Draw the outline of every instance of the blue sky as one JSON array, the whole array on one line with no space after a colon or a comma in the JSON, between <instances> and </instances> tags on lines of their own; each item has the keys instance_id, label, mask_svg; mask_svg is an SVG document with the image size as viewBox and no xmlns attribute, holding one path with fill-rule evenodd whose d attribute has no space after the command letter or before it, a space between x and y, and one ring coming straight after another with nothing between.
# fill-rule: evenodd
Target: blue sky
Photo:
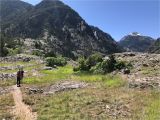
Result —
<instances>
[{"instance_id":1,"label":"blue sky","mask_svg":"<svg viewBox=\"0 0 160 120\"><path fill-rule=\"evenodd\" d=\"M68 5L80 14L80 15L88 24L96 26L103 30L103 31L108 33L117 41L121 39L124 36L132 32L138 32L142 34L143 35L152 36L150 37L156 38L160 37L160 0L60 0L62 1L66 4ZM34 5L39 3L42 0L22 0Z\"/></svg>"}]
</instances>

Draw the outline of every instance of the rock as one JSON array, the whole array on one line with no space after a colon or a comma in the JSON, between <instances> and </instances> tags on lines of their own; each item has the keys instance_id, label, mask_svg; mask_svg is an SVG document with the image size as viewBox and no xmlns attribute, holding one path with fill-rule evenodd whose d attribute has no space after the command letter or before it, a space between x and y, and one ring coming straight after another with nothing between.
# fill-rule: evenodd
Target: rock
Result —
<instances>
[{"instance_id":1,"label":"rock","mask_svg":"<svg viewBox=\"0 0 160 120\"><path fill-rule=\"evenodd\" d=\"M45 92L46 93L52 94L58 92L69 90L81 88L83 88L87 86L87 84L83 82L68 81L63 82L59 83L58 83L47 88Z\"/></svg>"},{"instance_id":2,"label":"rock","mask_svg":"<svg viewBox=\"0 0 160 120\"><path fill-rule=\"evenodd\" d=\"M42 89L33 88L29 88L29 94L34 94L43 93L44 90ZM27 89L28 89L28 88L27 87Z\"/></svg>"},{"instance_id":3,"label":"rock","mask_svg":"<svg viewBox=\"0 0 160 120\"><path fill-rule=\"evenodd\" d=\"M124 52L124 56L135 56L135 53L130 52L126 52L125 54Z\"/></svg>"},{"instance_id":4,"label":"rock","mask_svg":"<svg viewBox=\"0 0 160 120\"><path fill-rule=\"evenodd\" d=\"M54 68L50 67L44 67L43 70L52 70Z\"/></svg>"},{"instance_id":5,"label":"rock","mask_svg":"<svg viewBox=\"0 0 160 120\"><path fill-rule=\"evenodd\" d=\"M123 70L124 75L125 74L129 74L130 72L130 70L126 68L124 69Z\"/></svg>"},{"instance_id":6,"label":"rock","mask_svg":"<svg viewBox=\"0 0 160 120\"><path fill-rule=\"evenodd\" d=\"M143 63L144 68L145 67L148 67L149 65L145 63Z\"/></svg>"},{"instance_id":7,"label":"rock","mask_svg":"<svg viewBox=\"0 0 160 120\"><path fill-rule=\"evenodd\" d=\"M11 74L7 73L1 73L0 76L0 80L7 80L12 79L16 77L16 74L14 73L9 73Z\"/></svg>"},{"instance_id":8,"label":"rock","mask_svg":"<svg viewBox=\"0 0 160 120\"><path fill-rule=\"evenodd\" d=\"M135 80L130 82L129 84L129 88L138 88L143 89L150 88L151 89L156 88L160 88L160 78L158 77L143 77L145 78L141 78L135 79Z\"/></svg>"},{"instance_id":9,"label":"rock","mask_svg":"<svg viewBox=\"0 0 160 120\"><path fill-rule=\"evenodd\" d=\"M57 65L54 65L53 68L57 68Z\"/></svg>"},{"instance_id":10,"label":"rock","mask_svg":"<svg viewBox=\"0 0 160 120\"><path fill-rule=\"evenodd\" d=\"M23 62L29 62L31 60L28 56L27 58L25 58L24 57Z\"/></svg>"}]
</instances>

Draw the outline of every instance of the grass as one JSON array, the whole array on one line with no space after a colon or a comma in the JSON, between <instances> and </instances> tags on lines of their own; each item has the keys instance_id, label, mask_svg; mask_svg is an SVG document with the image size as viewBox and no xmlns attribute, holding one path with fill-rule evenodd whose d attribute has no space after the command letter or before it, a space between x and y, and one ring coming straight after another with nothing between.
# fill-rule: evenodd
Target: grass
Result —
<instances>
[{"instance_id":1,"label":"grass","mask_svg":"<svg viewBox=\"0 0 160 120\"><path fill-rule=\"evenodd\" d=\"M3 94L5 95L0 95L0 120L4 120L2 119L8 120L12 119L13 116L12 115L10 112L11 111L11 107L14 106L14 102L11 94Z\"/></svg>"},{"instance_id":2,"label":"grass","mask_svg":"<svg viewBox=\"0 0 160 120\"><path fill-rule=\"evenodd\" d=\"M21 61L13 62L9 62L5 63L1 62L1 66L0 67L8 67L21 65L25 65L32 64L36 64L36 61L32 60L33 61L25 62Z\"/></svg>"},{"instance_id":3,"label":"grass","mask_svg":"<svg viewBox=\"0 0 160 120\"><path fill-rule=\"evenodd\" d=\"M69 74L70 76L73 72L72 67L70 66L66 66L64 67L60 67L56 70L45 70L39 71L40 76L33 76L25 78L24 79L24 83L31 84L35 84L48 83L55 82L59 80L67 79L69 78Z\"/></svg>"},{"instance_id":4,"label":"grass","mask_svg":"<svg viewBox=\"0 0 160 120\"><path fill-rule=\"evenodd\" d=\"M16 84L16 80L0 80L0 87L4 87L14 85Z\"/></svg>"},{"instance_id":5,"label":"grass","mask_svg":"<svg viewBox=\"0 0 160 120\"><path fill-rule=\"evenodd\" d=\"M38 65L36 61L31 61L29 62L20 62L6 63L2 63L2 65L0 67L6 66L4 67L11 66L19 66L17 65L23 66L24 70L26 71L31 70L38 67L39 69L39 66L45 66L41 64L42 65ZM14 69L8 70L1 70L0 73L14 73L18 71L18 68ZM30 65L32 66L27 66Z\"/></svg>"},{"instance_id":6,"label":"grass","mask_svg":"<svg viewBox=\"0 0 160 120\"><path fill-rule=\"evenodd\" d=\"M129 89L124 86L128 83L117 75L105 74L107 75L93 74L85 72L74 72L71 66L68 65L63 67L59 67L55 70L40 70L45 65L38 65L36 66L32 66L24 68L25 71L29 71L25 75L23 82L24 84L28 84L28 86L37 85L53 84L58 81L65 80L72 80L83 81L88 83L92 86L87 88L68 91L66 91L46 96L40 94L28 95L23 90L24 100L25 103L32 106L33 110L38 113L38 120L51 120L56 119L61 120L65 119L72 120L82 120L80 119L89 120L111 120L115 119L114 117L109 115L106 111L106 105L113 106L117 104L117 101L124 105L128 106L130 115L124 117L121 115L118 116L117 120L159 120L160 114L160 93L158 92L147 90L143 90ZM0 119L5 118L10 118L13 116L8 112L13 103L13 99L10 94L0 95ZM0 86L7 86L15 84L16 81L12 80L8 80L6 81L1 81ZM150 74L150 70L145 69L141 72L147 71L146 75ZM37 72L37 75L33 75L33 74ZM25 65L30 64L29 62ZM11 72L10 70L6 72Z\"/></svg>"},{"instance_id":7,"label":"grass","mask_svg":"<svg viewBox=\"0 0 160 120\"><path fill-rule=\"evenodd\" d=\"M159 108L159 103L158 98L156 99L152 94L151 96L151 91L144 91L134 90L119 88L111 88L107 89L101 88L90 88L89 86L89 88L73 90L69 91L65 91L51 95L46 96L38 94L30 95L25 95L24 98L24 102L30 105L32 105L33 110L37 112L38 114L38 120L65 120L98 120L111 120L115 119L115 115L110 115L107 111L106 106L113 106L114 110L110 113L114 113L115 110L121 111L122 108L124 112L130 112L124 116L121 113L117 115L117 120L158 120L159 115L157 111ZM126 107L121 107L118 109L116 107L120 105L124 106ZM119 104L117 106L117 103L121 103Z\"/></svg>"},{"instance_id":8,"label":"grass","mask_svg":"<svg viewBox=\"0 0 160 120\"><path fill-rule=\"evenodd\" d=\"M93 83L96 82L100 82L105 85L103 86L110 87L119 87L124 85L125 83L126 82L119 77L121 76L114 75L116 76L109 75L111 74L105 75L96 74L92 74L85 72L74 72L72 66L67 65L67 66L62 67L58 67L58 69L54 70L45 70L39 71L38 75L39 74L41 75L37 76L32 76L24 78L24 83L30 84L34 84L49 83L53 83L57 81L64 80L77 80L87 82Z\"/></svg>"},{"instance_id":9,"label":"grass","mask_svg":"<svg viewBox=\"0 0 160 120\"><path fill-rule=\"evenodd\" d=\"M146 108L146 120L160 120L160 93L158 92L153 91L150 98L152 98L149 102L149 104Z\"/></svg>"},{"instance_id":10,"label":"grass","mask_svg":"<svg viewBox=\"0 0 160 120\"><path fill-rule=\"evenodd\" d=\"M122 77L115 75L117 76L110 76L110 75L106 78L107 79L104 84L106 85L104 86L111 87L118 87L125 86L127 82L121 78ZM104 80L105 80L105 79L104 79Z\"/></svg>"}]
</instances>

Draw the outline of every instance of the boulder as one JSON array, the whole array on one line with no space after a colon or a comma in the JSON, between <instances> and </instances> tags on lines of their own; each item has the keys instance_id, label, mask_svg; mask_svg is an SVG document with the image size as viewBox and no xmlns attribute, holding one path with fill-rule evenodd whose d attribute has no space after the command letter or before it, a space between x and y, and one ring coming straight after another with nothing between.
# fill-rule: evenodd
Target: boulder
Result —
<instances>
[{"instance_id":1,"label":"boulder","mask_svg":"<svg viewBox=\"0 0 160 120\"><path fill-rule=\"evenodd\" d=\"M130 72L130 70L128 68L124 68L126 69L123 69L123 73L125 74L129 74Z\"/></svg>"},{"instance_id":2,"label":"boulder","mask_svg":"<svg viewBox=\"0 0 160 120\"><path fill-rule=\"evenodd\" d=\"M28 56L27 58L25 58L24 57L23 62L29 62L31 60Z\"/></svg>"},{"instance_id":3,"label":"boulder","mask_svg":"<svg viewBox=\"0 0 160 120\"><path fill-rule=\"evenodd\" d=\"M52 70L54 68L50 67L44 67L43 70Z\"/></svg>"}]
</instances>

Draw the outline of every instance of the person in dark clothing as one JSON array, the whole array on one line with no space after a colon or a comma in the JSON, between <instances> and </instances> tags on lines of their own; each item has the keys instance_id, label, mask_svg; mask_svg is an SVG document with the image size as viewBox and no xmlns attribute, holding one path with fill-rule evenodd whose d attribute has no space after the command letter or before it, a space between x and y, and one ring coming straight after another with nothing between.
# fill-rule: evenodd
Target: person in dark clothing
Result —
<instances>
[{"instance_id":1,"label":"person in dark clothing","mask_svg":"<svg viewBox=\"0 0 160 120\"><path fill-rule=\"evenodd\" d=\"M22 70L24 69L19 69L19 71L17 73L17 87L20 87L20 82L23 78L24 71Z\"/></svg>"}]
</instances>

